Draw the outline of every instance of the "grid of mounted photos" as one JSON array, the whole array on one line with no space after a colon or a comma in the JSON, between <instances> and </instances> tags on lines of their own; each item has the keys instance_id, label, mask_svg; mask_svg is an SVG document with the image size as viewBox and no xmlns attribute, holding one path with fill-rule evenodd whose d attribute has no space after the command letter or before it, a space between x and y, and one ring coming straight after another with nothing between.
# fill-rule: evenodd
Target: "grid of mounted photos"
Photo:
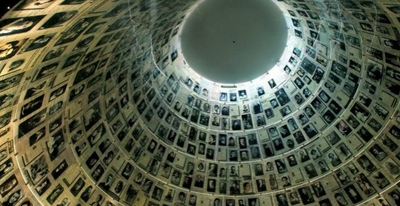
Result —
<instances>
[{"instance_id":1,"label":"grid of mounted photos","mask_svg":"<svg viewBox=\"0 0 400 206\"><path fill-rule=\"evenodd\" d=\"M23 0L8 12L0 21L0 197L2 206L15 205L106 205L187 206L202 205L206 206L319 205L400 205L400 189L398 185L400 170L400 115L398 110L400 90L400 51L399 39L400 3L393 0L326 0L300 0L274 1L283 12L289 29L288 45L281 59L270 72L250 82L236 85L224 85L202 78L186 64L178 44L181 27L197 2L179 0L129 1L49 0Z\"/></svg>"}]
</instances>

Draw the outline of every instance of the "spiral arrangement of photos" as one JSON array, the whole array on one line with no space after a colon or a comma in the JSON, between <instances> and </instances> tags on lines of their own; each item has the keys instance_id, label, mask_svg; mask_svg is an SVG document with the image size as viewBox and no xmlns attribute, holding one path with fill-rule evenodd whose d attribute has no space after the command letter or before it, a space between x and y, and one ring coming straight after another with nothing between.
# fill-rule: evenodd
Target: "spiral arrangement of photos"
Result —
<instances>
[{"instance_id":1,"label":"spiral arrangement of photos","mask_svg":"<svg viewBox=\"0 0 400 206\"><path fill-rule=\"evenodd\" d=\"M0 19L0 197L2 206L43 205L76 206L81 205L212 206L315 205L400 205L400 189L398 185L400 172L400 115L398 111L400 90L400 3L390 0L364 0L360 1L338 0L300 0L274 1L282 11L286 20L289 34L287 46L279 62L267 73L249 82L238 84L220 84L202 77L186 64L179 42L179 36L186 18L199 2L178 0L122 0L118 1L62 0L23 0Z\"/></svg>"}]
</instances>

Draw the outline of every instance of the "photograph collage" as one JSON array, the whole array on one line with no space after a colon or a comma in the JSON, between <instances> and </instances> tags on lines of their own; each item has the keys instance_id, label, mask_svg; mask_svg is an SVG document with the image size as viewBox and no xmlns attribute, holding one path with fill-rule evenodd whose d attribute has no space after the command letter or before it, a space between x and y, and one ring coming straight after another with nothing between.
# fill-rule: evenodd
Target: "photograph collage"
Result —
<instances>
[{"instance_id":1,"label":"photograph collage","mask_svg":"<svg viewBox=\"0 0 400 206\"><path fill-rule=\"evenodd\" d=\"M281 206L307 205L328 206L338 205L393 206L400 205L400 112L399 108L400 84L400 3L388 0L336 1L302 0L272 1L281 9L288 27L288 42L282 57L272 69L252 81L232 84L214 82L200 75L186 61L180 44L182 28L190 14L202 1L132 0L109 1L71 0L22 0L0 19L0 206L29 206L42 205L73 206L94 205L103 206L132 205L157 206Z\"/></svg>"}]
</instances>

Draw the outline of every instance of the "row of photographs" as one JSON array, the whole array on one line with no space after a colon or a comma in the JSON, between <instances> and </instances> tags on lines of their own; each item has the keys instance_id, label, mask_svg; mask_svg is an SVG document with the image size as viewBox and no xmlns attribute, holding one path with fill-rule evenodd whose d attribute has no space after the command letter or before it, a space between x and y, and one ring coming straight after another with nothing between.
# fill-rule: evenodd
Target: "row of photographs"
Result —
<instances>
[{"instance_id":1,"label":"row of photographs","mask_svg":"<svg viewBox=\"0 0 400 206\"><path fill-rule=\"evenodd\" d=\"M53 133L52 138L45 142L50 161L55 161L60 154L65 150L65 137L61 130L55 131L62 124L62 115L49 126L50 133ZM16 181L13 177L5 177L5 182L2 186L2 197L6 198L2 205L14 205L23 198L24 194L21 190L17 190L8 196L6 196L9 191L15 189ZM41 180L40 177L46 172L46 168L42 168L42 164L40 160L38 164L35 163L28 174L32 176L32 181L36 184L36 188L37 193L42 193L51 185L48 179ZM32 116L21 127L19 136L21 137L42 123L46 114L46 110L44 109ZM20 118L24 118L34 113L45 104L44 95L38 95L21 109L21 114ZM37 37L25 51L31 51L42 48L49 42L54 35L48 36L44 35ZM55 200L62 195L64 188L59 183L47 197L46 199L49 204L56 204ZM23 74L5 80L2 89L3 91L13 87L19 84ZM55 26L61 26L59 23L52 20L59 18L61 19L70 18L76 13L61 12L54 15L48 22L53 22L48 28ZM31 145L35 144L38 140L47 135L46 127L43 127L29 139ZM48 67L44 67L38 74L34 81L48 76L48 71L52 71L54 76L54 71L57 65L54 64ZM25 100L36 94L43 92L46 84L46 81L36 87L32 87L32 91L27 92ZM64 94L67 89L66 85L64 85L54 90L50 96L49 102ZM83 73L79 75L80 80L75 80L74 83L78 83L84 79L91 76L95 67L86 68ZM80 49L88 45L92 41L94 36L89 36L78 43L76 48ZM3 164L2 170L5 174L14 168L11 158ZM82 64L86 64L96 57L100 50L87 54ZM60 101L50 109L49 115L51 115L62 107L63 101ZM11 50L6 50L7 54L3 59L7 59L16 54L18 49L12 47ZM70 102L75 98L71 95L77 95L81 93L84 86L82 83L81 87L77 87L76 91L72 91L70 96ZM47 55L43 61L60 57L66 47L64 47L56 51L57 55L47 58ZM13 63L12 70L19 69L24 62L23 60ZM80 55L76 55L70 58L71 63L64 67L69 67L79 59ZM8 117L9 113L2 118L2 127L7 125L9 121ZM57 205L64 205L69 204L68 198L61 199ZM92 205L97 204L101 204L102 195L98 195L97 200L93 200ZM61 170L66 166L64 161L57 166L57 170ZM124 33L119 32L114 35L109 35L108 40L112 36L116 39ZM94 28L98 29L105 23L95 24ZM72 26L80 31L84 31L80 26ZM104 42L98 45L108 42L102 39L98 42ZM23 201L22 206L30 203ZM6 27L1 30L7 32ZM37 181L41 181L40 186ZM110 29L119 29L115 28L110 27ZM8 94L6 97L11 98ZM102 69L102 66L97 67ZM95 30L91 31L92 34ZM92 84L96 83L95 80ZM2 21L4 24L6 21ZM18 20L23 21L23 19Z\"/></svg>"},{"instance_id":2,"label":"row of photographs","mask_svg":"<svg viewBox=\"0 0 400 206\"><path fill-rule=\"evenodd\" d=\"M329 124L333 122L336 115L343 111L342 105L331 99L326 91L333 92L332 87L324 86L328 89L320 92L318 96L311 102L311 106L304 107L304 113L299 116L297 121L293 118L289 118L286 125L282 125L278 127L272 127L268 129L270 138L280 136L284 138L288 136L301 125L304 125L310 122L309 118L313 116L316 112L323 113L323 120ZM372 131L377 132L382 128L382 125L387 118L392 108L387 109L379 103L373 103L372 99L365 93L360 93L358 99L360 100L352 106L350 110L352 114L347 118L345 123L342 121L336 126L342 135L347 136L352 130L348 124L355 129L360 125L360 122L368 122L368 126L371 127ZM147 95L148 104L143 99L138 105L139 112L144 114L145 119L150 122L156 112L159 119L164 120L177 129L179 128L179 121L173 121L175 111L167 111L164 106L159 107L160 103L159 98L154 98L156 94L152 88ZM239 106L232 105L226 106L221 105L226 108L221 111L222 118L229 124L228 117L224 118L223 115L228 115L230 111L235 111L234 114L240 114L238 111ZM201 122L202 118L210 117L202 112L200 116L198 109L193 109L197 115L192 115L190 119L194 119L193 123ZM307 135L311 138L317 131L311 123L307 128L303 128ZM396 101L394 95L384 91L382 94L390 98L384 98L393 100L391 106L395 105ZM253 109L256 113L262 113L260 102L255 102ZM194 141L197 130L192 128L188 134L190 140ZM251 114L241 116L244 122L249 122L252 126ZM215 115L210 125L219 125L219 116ZM274 110L268 109L264 111L268 120L272 115ZM262 114L257 115L257 123L264 122L265 118ZM372 108L375 114L371 114L364 106ZM148 106L153 99L153 109L150 108L145 112ZM367 133L365 128L359 131L360 134ZM272 102L279 102L276 100L269 102L268 107L272 106ZM240 123L240 119L231 121L233 126L235 121ZM327 106L323 103L329 103L329 110L326 110ZM241 104L243 109L248 107ZM216 105L219 113L219 105ZM226 109L232 107L238 109ZM188 113L184 118L188 118ZM208 124L203 124L203 126L208 126ZM222 143L225 139L222 137ZM334 64L339 66L339 63ZM212 141L215 141L215 136ZM299 133L300 136L304 136Z\"/></svg>"},{"instance_id":3,"label":"row of photographs","mask_svg":"<svg viewBox=\"0 0 400 206\"><path fill-rule=\"evenodd\" d=\"M370 167L369 169L363 168L366 170L370 173L371 172L376 171L376 169L374 165L371 166L371 163L367 156L361 156L360 159L359 164L363 167L366 165L367 168ZM349 183L351 178L344 178L340 176L344 174L342 174L339 172L337 172L336 175L337 175L339 179L343 180L342 183L343 184ZM380 147L376 145L368 151L375 155L374 150L380 150L380 153L384 153L382 149L377 149ZM350 167L349 168L350 173L358 173L359 169L356 168L359 166L354 166L354 165ZM176 172L177 169L174 170L174 175L172 175L171 180L171 182L173 178L182 178L180 177L183 175L178 173L180 172ZM125 166L124 171L131 171L132 169L132 165L128 166ZM188 175L190 171L190 164L186 164L189 171L184 175ZM287 185L289 181L289 186L290 184L290 180L288 181L288 178L282 178L282 182L284 179L286 182ZM258 165L254 165L254 169L259 168L259 166ZM392 163L388 162L387 165L395 165ZM110 157L106 157L110 154L110 152L103 158L108 158ZM108 165L110 162L110 160L107 160L103 159L103 161L105 161L109 162ZM143 175L132 175L135 177L141 176ZM214 167L210 165L209 168L213 168ZM381 155L379 156L383 157L386 155ZM129 178L129 175L125 177L125 178ZM107 164L108 163L104 162L103 164ZM98 173L102 174L104 173L100 172ZM180 179L178 180L178 182L181 181ZM212 176L208 176L211 178L212 178ZM35 165L34 168L37 168ZM382 174L378 175L381 176L382 176ZM149 147L151 145L150 143ZM121 168L121 166L118 167ZM95 174L95 172L92 173ZM345 175L347 175L346 172ZM388 181L385 182L388 183ZM95 167L98 168L100 167ZM210 172L212 171L207 171ZM196 178L198 177L197 175ZM195 186L196 188L196 183Z\"/></svg>"},{"instance_id":4,"label":"row of photographs","mask_svg":"<svg viewBox=\"0 0 400 206\"><path fill-rule=\"evenodd\" d=\"M395 88L395 87L394 86L394 88ZM393 88L393 90L394 90L394 89Z\"/></svg>"},{"instance_id":5,"label":"row of photographs","mask_svg":"<svg viewBox=\"0 0 400 206\"><path fill-rule=\"evenodd\" d=\"M90 130L97 127L93 125L94 126L90 126L91 124L91 122L97 118L93 118L93 120L91 117L86 119L90 119L88 120L83 121L88 123L84 125L87 126L87 130ZM50 150L53 151L59 148L58 147L57 145L55 148L48 149L48 156L50 157L54 156L58 157L56 153L56 155L50 155ZM50 130L50 128L54 128L49 126L49 131L51 131L50 133L58 134L57 133L59 132L56 130ZM99 157L99 159L102 159L109 155L109 151L102 156ZM59 138L56 138L57 134L54 139L49 142L59 142ZM253 183L252 185L251 183L251 189L254 189L255 191L255 185L257 185ZM366 109L362 108L364 106L358 105L362 107L360 108L365 110L363 111L369 111L367 110L370 107L367 107L367 109ZM355 120L359 121L363 122L361 117ZM111 109L115 107L111 106L109 112L110 110L110 114L113 113ZM44 185L48 183L50 181L43 181L43 183ZM238 145L240 144L240 140L237 140L237 142L235 141ZM346 196L348 203L350 203L351 204L347 196ZM149 141L148 144L149 144L148 147L150 147L151 141ZM156 190L155 193L155 197L158 196ZM278 136L280 135L280 137L284 138L281 133ZM244 201L246 202L250 205L250 201ZM112 118L109 120L114 121L116 120ZM82 82L77 81L77 85ZM93 111L97 111L95 109L99 107L93 107L95 108ZM246 150L247 148L250 152L250 145L248 149L246 146ZM35 184L40 184L38 183L42 180L37 180L39 181ZM358 191L359 191L359 187L356 186L357 190ZM62 189L58 189L54 191L60 191ZM116 126L115 131L118 131L118 129ZM52 185L56 187L59 188L61 187L58 187L54 184ZM357 111L358 107L353 110L356 111ZM349 121L351 120L347 120L347 123L350 124ZM369 121L370 121L370 119L366 119L364 120ZM6 122L8 121L9 122L9 120L3 120ZM241 184L238 185L242 185L239 187L245 186ZM31 114L29 114L25 117L29 118L27 117ZM119 182L117 181L114 183L116 184ZM10 83L13 84L19 84L17 83ZM38 97L34 97L37 98L41 98L40 96ZM155 202L157 202L158 201L154 198L155 200ZM95 115L97 112L93 112ZM89 152L85 152L89 154L91 153ZM88 114L92 112L91 110ZM386 112L387 113L391 114L390 113L390 112ZM368 115L367 115L367 118L370 116ZM382 147L384 145L381 145L381 149ZM216 144L219 145L219 142ZM101 109L99 110L102 110L102 108L100 107ZM357 114L359 113L361 112L357 112ZM4 123L7 125L8 123ZM101 164L105 164L104 162ZM209 172L208 168L207 171L208 172ZM155 203L153 204L159 204L157 203ZM383 114L385 114L385 113L384 111ZM396 136L393 137L397 138ZM58 192L55 194L60 193ZM364 105L364 103L361 104ZM382 107L382 108L386 109L383 107ZM12 115L10 114L9 114L10 116ZM360 116L360 115L361 114L357 115ZM250 142L247 143L250 144ZM146 144L145 144L146 146L148 145ZM106 181L106 179L103 180ZM240 203L238 202L237 202L238 204ZM26 116L22 117L23 118ZM3 118L6 119L8 118ZM12 182L14 181L9 181ZM153 191L155 190L154 188ZM373 72L375 72L374 70ZM354 107L356 107L355 105ZM311 109L313 109L312 107ZM104 109L103 111L105 111ZM113 116L112 114L111 116ZM10 119L9 117L8 119ZM396 130L392 130L394 131ZM394 133L396 132L392 132ZM394 140L396 140L395 138ZM206 140L205 142L207 142ZM243 147L242 149L244 149ZM370 159L372 159L371 157ZM215 181L214 183L216 183ZM22 111L21 112L22 114ZM379 124L379 121L378 122ZM50 146L50 143L49 144ZM108 158L109 160L109 157ZM208 181L207 182L208 184ZM211 182L212 184L212 181Z\"/></svg>"},{"instance_id":6,"label":"row of photographs","mask_svg":"<svg viewBox=\"0 0 400 206\"><path fill-rule=\"evenodd\" d=\"M341 183L341 184L345 185L351 182L351 174L360 174L360 175L359 179L360 178L364 179L363 181L367 181L366 183L364 182L360 182L361 185L366 184L372 184L367 180L369 179L365 180L366 177L362 177L365 174L359 173L359 166L351 165L347 165L348 171L336 171L335 174L337 178ZM47 165L46 161L44 157L45 156L42 156L32 163L30 171L32 176L39 175L43 176L42 177L48 173L48 169L49 165ZM54 179L56 179L63 173L68 166L66 162L64 161L63 161L53 170L52 175ZM117 167L122 171L121 174L124 178L129 179L131 174L132 174L133 168L128 162L123 168L122 165L124 164L118 164L121 166ZM376 178L376 184L380 181L379 186L374 186L382 189L382 188L386 187L389 183L384 174L378 173L374 177L375 180ZM371 152L371 156L373 155L377 155L376 157L382 157L384 158L386 154L383 153L385 153L380 147L376 145L372 147L368 150ZM372 169L374 166L369 162L368 157L362 156L361 155L359 163L363 168L366 164L367 165L371 166L372 170L368 170L369 175L372 171L377 171L376 168ZM276 185L281 185L281 183L283 187L287 187L291 185L289 177L282 177L282 182L276 182ZM3 186L6 186L10 184L15 183L15 178L16 177L12 176L8 178L7 179L7 180ZM260 168L260 164L255 164L254 167L255 176L259 178L266 177L263 175L257 174L257 169L259 169ZM247 185L246 180L248 180L249 179L243 177L243 178L238 179L234 179L235 181L239 180L240 181L235 183L240 183L241 181L245 181L243 184L243 190L245 189L244 185ZM188 162L187 166L185 166L187 170L188 171L183 174L187 177L184 178L190 177L190 165ZM136 177L134 182L141 182L140 180L142 175L136 174L138 175L132 175L132 177ZM218 181L218 180L219 179L215 177L210 174L209 175L205 175L209 178L215 178L207 185L212 185L213 180ZM45 186L50 183L48 179L44 179L43 183L40 179L36 182L42 182ZM364 194L371 194L370 192L375 190L371 189L373 190L364 191L364 189L360 189L366 193ZM93 172L93 179L95 175L96 174L104 174L101 172L96 173L95 170ZM43 190L39 189L42 188L40 183L37 188L38 188L38 192ZM11 163L10 159L5 162L9 165ZM274 188L271 182L272 181L270 178L271 189L275 189ZM207 191L212 191L212 188L207 187ZM394 163L389 162L387 163L384 164L386 165L390 165ZM194 187L199 187L200 182L199 184L194 184ZM197 178L202 178L197 175L196 180L202 182ZM263 187L258 187L257 185L258 190L262 190ZM319 196L316 191L313 195ZM177 175L172 175L171 180L176 176ZM253 187L250 187L251 189L255 191L254 185ZM153 192L155 194L157 193L155 188ZM374 152L375 150L379 152L375 154ZM254 184L255 185L260 183L253 183L250 185ZM175 169L173 173L177 173L175 171L178 169ZM97 169L102 167L96 166ZM211 164L208 168L212 168ZM183 185L185 181L183 181L182 183L182 187ZM217 191L221 191L220 187ZM261 170L258 171L262 171L262 166L261 164ZM76 183L77 185L81 185L82 184ZM392 168L391 171L396 170ZM240 171L238 168L235 170ZM220 181L227 181L225 180L219 180ZM206 171L210 173L212 172L210 171ZM350 174L350 177L348 177L348 174ZM397 172L399 170L397 167ZM177 180L178 182L182 180ZM232 171L232 167L230 170ZM105 179L109 179L108 177ZM360 188L364 188L362 187L360 186ZM106 167L103 168L107 168L107 165ZM76 186L79 187L81 186ZM261 192L263 191L258 191ZM223 194L225 193L220 193ZM153 195L156 196L158 195Z\"/></svg>"},{"instance_id":7,"label":"row of photographs","mask_svg":"<svg viewBox=\"0 0 400 206\"><path fill-rule=\"evenodd\" d=\"M263 188L261 183L267 181L267 185L268 191L278 189L274 187L290 187L294 182L290 174L286 176L278 175L279 179L277 179L276 174L270 173L262 176L258 171L265 172L260 170L260 164L253 164L256 179L261 179L254 182L245 176L238 178L231 178L227 180L222 178L218 178L212 175L213 170L209 169L219 165L213 164L209 165L208 175L194 169L194 164L189 163L183 164L185 169L175 167L171 173L171 184L188 188L195 191L195 187L207 189L207 192L215 192L222 194L230 194L234 195L236 190L241 194L251 194L260 192L264 192ZM357 184L361 189L364 193L358 197L350 197L350 200L357 202L364 194L368 196L376 193L375 188L385 189L389 184L389 179L396 178L390 176L388 172L384 172L378 169L371 163L370 159L372 155L362 155L358 161L357 165L352 163L346 166L346 171L342 170L338 170L333 173L337 182L344 186L353 183L352 179L358 179ZM125 164L114 160L112 166L105 163L99 164L93 168L92 176L96 182L102 179L98 184L105 190L111 190L111 194L115 193L120 194L114 190L120 188L124 181L118 181L114 178L119 178L130 179L140 186L142 184L142 188L148 192L146 188L151 187L153 182L145 184L149 178L145 177L146 172L138 168L145 169L141 166L134 166L128 162ZM104 173L105 168L110 168L114 168L121 173L121 177L113 172L100 178ZM234 166L234 170L230 166L228 175L234 171L238 175L242 173L246 170L241 167ZM223 190L224 182L233 185L239 185L237 190L229 189ZM156 199L160 197L158 193L163 191L157 191L161 188L155 186L151 196ZM59 167L53 170L64 172L65 162L61 162ZM384 165L392 165L392 170L397 170L397 176L399 168L393 169L394 162L390 160ZM43 158L35 161L34 165L39 165L43 165ZM379 146L375 146L368 150L372 153ZM316 190L314 195L320 197ZM362 167L367 175L361 172ZM55 180L58 176L52 173ZM195 178L194 183L192 183L192 177ZM214 190L212 185L219 189ZM157 179L162 180L162 175ZM76 183L79 187L83 184ZM324 189L322 189L321 194L324 194ZM268 180L263 178L270 176ZM194 170L193 176L190 174ZM361 190L357 187L356 191ZM251 186L248 189L247 185ZM373 174L373 176L368 175Z\"/></svg>"},{"instance_id":8,"label":"row of photographs","mask_svg":"<svg viewBox=\"0 0 400 206\"><path fill-rule=\"evenodd\" d=\"M295 189L289 190L285 193L278 193L272 197L274 202L279 205L289 202L292 204L302 203L305 205L318 202L321 203L333 201L337 201L339 205L355 204L376 193L375 188L385 188L390 183L381 172L377 172L374 177L368 177L363 173L359 173L356 167L348 165L348 171L341 170L336 172L337 178L330 179L334 185L324 184L320 182L313 182L308 185ZM131 184L125 185L124 181L121 177L126 178L126 174L131 174L138 170L128 163L124 167L120 167L120 175L113 171L104 176L103 180L96 185L109 195L128 204L132 204L132 202L144 193L155 205L160 201L166 203L178 201L183 205L196 205L196 200L202 196L198 192L193 193L176 189L162 184L156 184L149 178L137 176ZM55 202L68 203L68 197L79 197L82 202L87 202L93 204L106 202L104 194L96 192L93 185L83 177L76 173L71 173L71 175L64 178L62 184L52 185L48 178L44 178L42 182L35 188L40 195L49 194L47 200L51 205ZM270 176L268 180L261 177L255 180L258 192L252 192L254 181L246 179L218 182L210 178L207 182L208 188L212 190L213 185L217 183L217 193L224 195L228 191L231 193L237 190L250 191L244 194L252 194L265 191L263 189L273 185L275 180ZM8 178L0 187L10 189L8 190L2 190L4 195L10 194L16 198L20 198L16 194L24 196L19 189L15 187L17 179L14 175ZM62 174L76 168L63 161L52 171L52 177L56 179ZM226 197L220 197L213 198L212 205L221 205L223 201L230 204L239 204L246 200ZM399 191L395 188L388 193L389 202L396 202L396 195ZM344 185L344 190L339 190L335 185ZM94 176L105 173L94 171L92 175ZM257 196L249 198L249 203L257 199ZM353 174L355 182L351 181ZM283 176L281 181L286 181ZM48 189L54 186L54 190ZM70 187L69 191L64 189ZM60 197L65 197L62 199L56 199ZM41 156L38 161L42 161Z\"/></svg>"}]
</instances>

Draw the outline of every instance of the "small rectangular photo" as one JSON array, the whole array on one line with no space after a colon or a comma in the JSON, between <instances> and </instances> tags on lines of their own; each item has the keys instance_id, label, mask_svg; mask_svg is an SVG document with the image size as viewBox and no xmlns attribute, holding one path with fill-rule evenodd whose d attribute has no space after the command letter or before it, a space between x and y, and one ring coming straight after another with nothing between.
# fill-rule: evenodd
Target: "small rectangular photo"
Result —
<instances>
[{"instance_id":1,"label":"small rectangular photo","mask_svg":"<svg viewBox=\"0 0 400 206\"><path fill-rule=\"evenodd\" d=\"M226 92L221 92L219 98L220 101L226 102L228 100L228 96Z\"/></svg>"},{"instance_id":2,"label":"small rectangular photo","mask_svg":"<svg viewBox=\"0 0 400 206\"><path fill-rule=\"evenodd\" d=\"M21 0L19 4L13 9L18 10L35 10L44 9L48 7L56 1L53 0Z\"/></svg>"},{"instance_id":3,"label":"small rectangular photo","mask_svg":"<svg viewBox=\"0 0 400 206\"><path fill-rule=\"evenodd\" d=\"M51 205L56 201L59 196L63 193L64 189L59 183L48 196L46 199Z\"/></svg>"},{"instance_id":4,"label":"small rectangular photo","mask_svg":"<svg viewBox=\"0 0 400 206\"><path fill-rule=\"evenodd\" d=\"M2 201L3 205L14 205L18 203L22 198L23 200L24 194L24 193L22 189L19 189L17 190L12 193L7 197L3 197Z\"/></svg>"},{"instance_id":5,"label":"small rectangular photo","mask_svg":"<svg viewBox=\"0 0 400 206\"><path fill-rule=\"evenodd\" d=\"M28 39L23 39L25 40L10 41L12 42L2 43L0 45L0 60L2 60L7 59L12 57L18 52L21 47L27 40ZM1 28L0 27L0 31L1 33ZM23 62L22 63L18 63L18 64L22 64ZM9 69L12 70L12 68ZM1 37L1 34L0 35Z\"/></svg>"},{"instance_id":6,"label":"small rectangular photo","mask_svg":"<svg viewBox=\"0 0 400 206\"><path fill-rule=\"evenodd\" d=\"M44 15L40 15L38 16L34 16L22 17L16 18L4 19L0 21L0 36L4 36L9 35L23 33L28 31L32 29L39 21L43 19Z\"/></svg>"},{"instance_id":7,"label":"small rectangular photo","mask_svg":"<svg viewBox=\"0 0 400 206\"><path fill-rule=\"evenodd\" d=\"M63 5L76 5L84 3L86 0L65 0L60 4Z\"/></svg>"},{"instance_id":8,"label":"small rectangular photo","mask_svg":"<svg viewBox=\"0 0 400 206\"><path fill-rule=\"evenodd\" d=\"M60 12L55 14L42 25L39 29L39 30L51 28L56 27L61 27L65 23L74 17L78 12L77 10L72 10L74 11L66 11Z\"/></svg>"},{"instance_id":9,"label":"small rectangular photo","mask_svg":"<svg viewBox=\"0 0 400 206\"><path fill-rule=\"evenodd\" d=\"M55 33L51 34L47 34L41 35L32 40L30 40L30 45L25 48L21 50L21 54L22 52L26 52L41 48L47 45L50 40L54 37Z\"/></svg>"},{"instance_id":10,"label":"small rectangular photo","mask_svg":"<svg viewBox=\"0 0 400 206\"><path fill-rule=\"evenodd\" d=\"M245 90L240 90L238 91L239 95L239 98L242 99L246 99L247 97L247 91Z\"/></svg>"},{"instance_id":11,"label":"small rectangular photo","mask_svg":"<svg viewBox=\"0 0 400 206\"><path fill-rule=\"evenodd\" d=\"M274 113L272 108L268 108L265 110L264 111L267 118L268 119L270 119L274 117Z\"/></svg>"}]
</instances>

